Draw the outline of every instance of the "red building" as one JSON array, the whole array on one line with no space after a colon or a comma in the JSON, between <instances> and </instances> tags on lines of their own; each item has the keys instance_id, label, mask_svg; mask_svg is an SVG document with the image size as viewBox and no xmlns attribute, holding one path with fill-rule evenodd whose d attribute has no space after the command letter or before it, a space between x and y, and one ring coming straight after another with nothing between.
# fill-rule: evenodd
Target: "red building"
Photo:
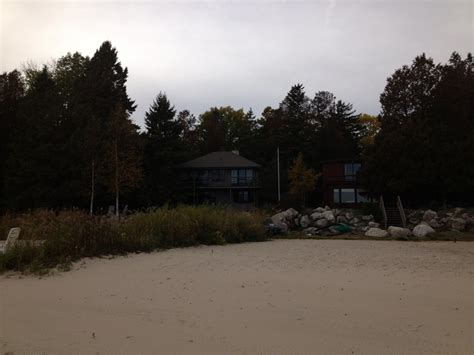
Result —
<instances>
[{"instance_id":1,"label":"red building","mask_svg":"<svg viewBox=\"0 0 474 355\"><path fill-rule=\"evenodd\" d=\"M334 160L332 161L327 161L322 163L322 178L323 200L326 205L344 207L356 207L362 203L370 202L366 191L358 184L357 174L361 166L360 161Z\"/></svg>"}]
</instances>

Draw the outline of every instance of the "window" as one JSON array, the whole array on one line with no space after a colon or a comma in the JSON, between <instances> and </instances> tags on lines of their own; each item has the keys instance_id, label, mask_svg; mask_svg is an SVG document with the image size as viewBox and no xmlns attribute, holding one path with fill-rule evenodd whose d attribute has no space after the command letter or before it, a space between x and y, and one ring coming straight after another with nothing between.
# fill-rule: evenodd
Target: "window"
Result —
<instances>
[{"instance_id":1,"label":"window","mask_svg":"<svg viewBox=\"0 0 474 355\"><path fill-rule=\"evenodd\" d=\"M225 178L225 174L224 170L212 170L210 171L211 181L214 182L224 182Z\"/></svg>"},{"instance_id":2,"label":"window","mask_svg":"<svg viewBox=\"0 0 474 355\"><path fill-rule=\"evenodd\" d=\"M356 203L356 190L353 188L334 188L333 191L333 202L336 203L344 203L348 204L352 203Z\"/></svg>"},{"instance_id":3,"label":"window","mask_svg":"<svg viewBox=\"0 0 474 355\"><path fill-rule=\"evenodd\" d=\"M235 185L246 185L251 184L254 180L254 170L250 169L235 169L231 171L232 180L232 184Z\"/></svg>"},{"instance_id":4,"label":"window","mask_svg":"<svg viewBox=\"0 0 474 355\"><path fill-rule=\"evenodd\" d=\"M341 189L341 203L355 203L355 189L348 188L345 188Z\"/></svg>"},{"instance_id":5,"label":"window","mask_svg":"<svg viewBox=\"0 0 474 355\"><path fill-rule=\"evenodd\" d=\"M344 164L344 172L345 180L348 181L352 181L356 180L356 176L361 166L361 164L359 163L351 163L349 164Z\"/></svg>"},{"instance_id":6,"label":"window","mask_svg":"<svg viewBox=\"0 0 474 355\"><path fill-rule=\"evenodd\" d=\"M234 202L241 203L246 203L253 202L253 193L250 191L234 191Z\"/></svg>"}]
</instances>

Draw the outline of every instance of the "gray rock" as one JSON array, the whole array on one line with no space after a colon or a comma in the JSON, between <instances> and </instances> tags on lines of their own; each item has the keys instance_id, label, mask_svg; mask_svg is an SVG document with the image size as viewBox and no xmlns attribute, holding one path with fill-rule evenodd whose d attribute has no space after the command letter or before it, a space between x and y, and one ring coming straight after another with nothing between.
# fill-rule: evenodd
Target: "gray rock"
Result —
<instances>
[{"instance_id":1,"label":"gray rock","mask_svg":"<svg viewBox=\"0 0 474 355\"><path fill-rule=\"evenodd\" d=\"M391 226L387 229L390 236L396 238L405 238L411 236L412 233L411 232L408 228L404 228L395 226Z\"/></svg>"},{"instance_id":2,"label":"gray rock","mask_svg":"<svg viewBox=\"0 0 474 355\"><path fill-rule=\"evenodd\" d=\"M372 221L371 220L368 224L368 227L373 228L379 228L380 226L380 224L376 222Z\"/></svg>"},{"instance_id":3,"label":"gray rock","mask_svg":"<svg viewBox=\"0 0 474 355\"><path fill-rule=\"evenodd\" d=\"M325 211L326 210L322 207L319 207L315 209L314 208L313 212L317 212L321 213Z\"/></svg>"},{"instance_id":4,"label":"gray rock","mask_svg":"<svg viewBox=\"0 0 474 355\"><path fill-rule=\"evenodd\" d=\"M418 218L414 217L410 217L409 219L409 223L416 225L420 223L420 220Z\"/></svg>"},{"instance_id":5,"label":"gray rock","mask_svg":"<svg viewBox=\"0 0 474 355\"><path fill-rule=\"evenodd\" d=\"M323 218L324 218L323 213L319 212L315 212L310 215L310 216L312 220L317 220Z\"/></svg>"},{"instance_id":6,"label":"gray rock","mask_svg":"<svg viewBox=\"0 0 474 355\"><path fill-rule=\"evenodd\" d=\"M282 234L286 234L288 231L288 226L286 223L282 222L277 222L279 223L271 223L266 226L268 234L269 233L275 235Z\"/></svg>"},{"instance_id":7,"label":"gray rock","mask_svg":"<svg viewBox=\"0 0 474 355\"><path fill-rule=\"evenodd\" d=\"M323 212L323 217L327 220L328 220L329 223L333 223L335 221L335 217L332 211L327 211Z\"/></svg>"},{"instance_id":8,"label":"gray rock","mask_svg":"<svg viewBox=\"0 0 474 355\"><path fill-rule=\"evenodd\" d=\"M326 218L321 218L323 219L320 219L315 222L315 226L319 228L323 228L328 226L329 224L328 220L324 219Z\"/></svg>"},{"instance_id":9,"label":"gray rock","mask_svg":"<svg viewBox=\"0 0 474 355\"><path fill-rule=\"evenodd\" d=\"M370 228L364 235L370 237L383 238L388 236L388 232L379 228Z\"/></svg>"},{"instance_id":10,"label":"gray rock","mask_svg":"<svg viewBox=\"0 0 474 355\"><path fill-rule=\"evenodd\" d=\"M374 220L374 216L372 215L365 215L361 216L361 219L365 221L372 221Z\"/></svg>"},{"instance_id":11,"label":"gray rock","mask_svg":"<svg viewBox=\"0 0 474 355\"><path fill-rule=\"evenodd\" d=\"M291 221L298 216L298 211L292 208L291 208L287 210L276 214L271 217L273 223L282 223L282 222L286 223L287 221Z\"/></svg>"},{"instance_id":12,"label":"gray rock","mask_svg":"<svg viewBox=\"0 0 474 355\"><path fill-rule=\"evenodd\" d=\"M311 221L308 215L303 215L305 216L301 217L300 221L300 225L302 228L306 228L310 226L311 222Z\"/></svg>"},{"instance_id":13,"label":"gray rock","mask_svg":"<svg viewBox=\"0 0 474 355\"><path fill-rule=\"evenodd\" d=\"M298 218L294 218L294 220L293 220L295 225L297 226L301 225L298 223L300 223L300 219L297 217Z\"/></svg>"},{"instance_id":14,"label":"gray rock","mask_svg":"<svg viewBox=\"0 0 474 355\"><path fill-rule=\"evenodd\" d=\"M418 224L413 230L413 235L415 235L417 237L424 237L430 234L435 233L435 231L433 228L426 224Z\"/></svg>"},{"instance_id":15,"label":"gray rock","mask_svg":"<svg viewBox=\"0 0 474 355\"><path fill-rule=\"evenodd\" d=\"M423 221L425 221L427 222L432 220L437 217L438 217L437 212L436 212L432 210L427 210L423 215Z\"/></svg>"},{"instance_id":16,"label":"gray rock","mask_svg":"<svg viewBox=\"0 0 474 355\"><path fill-rule=\"evenodd\" d=\"M330 235L334 235L333 236L342 234L344 233L338 230L338 229L333 226L328 228Z\"/></svg>"},{"instance_id":17,"label":"gray rock","mask_svg":"<svg viewBox=\"0 0 474 355\"><path fill-rule=\"evenodd\" d=\"M465 210L462 208L459 207L455 208L454 212L454 216L457 216L463 212Z\"/></svg>"},{"instance_id":18,"label":"gray rock","mask_svg":"<svg viewBox=\"0 0 474 355\"><path fill-rule=\"evenodd\" d=\"M348 222L347 218L345 216L341 215L340 215L336 217L336 222L339 223L343 223L347 224Z\"/></svg>"},{"instance_id":19,"label":"gray rock","mask_svg":"<svg viewBox=\"0 0 474 355\"><path fill-rule=\"evenodd\" d=\"M349 221L353 219L354 217L353 213L351 212L346 212L345 215L346 219Z\"/></svg>"},{"instance_id":20,"label":"gray rock","mask_svg":"<svg viewBox=\"0 0 474 355\"><path fill-rule=\"evenodd\" d=\"M310 227L303 230L303 232L307 235L315 235L319 234L319 229L314 227Z\"/></svg>"},{"instance_id":21,"label":"gray rock","mask_svg":"<svg viewBox=\"0 0 474 355\"><path fill-rule=\"evenodd\" d=\"M330 207L326 205L324 208L325 211L331 211L331 208Z\"/></svg>"},{"instance_id":22,"label":"gray rock","mask_svg":"<svg viewBox=\"0 0 474 355\"><path fill-rule=\"evenodd\" d=\"M441 225L436 219L432 219L432 220L428 222L428 225L435 229L440 228L441 226Z\"/></svg>"},{"instance_id":23,"label":"gray rock","mask_svg":"<svg viewBox=\"0 0 474 355\"><path fill-rule=\"evenodd\" d=\"M360 219L356 217L352 219L352 221L351 219L349 223L354 225L355 224L356 224L360 222Z\"/></svg>"},{"instance_id":24,"label":"gray rock","mask_svg":"<svg viewBox=\"0 0 474 355\"><path fill-rule=\"evenodd\" d=\"M466 220L462 218L452 218L450 222L451 229L458 231L462 231L465 229L466 225Z\"/></svg>"}]
</instances>

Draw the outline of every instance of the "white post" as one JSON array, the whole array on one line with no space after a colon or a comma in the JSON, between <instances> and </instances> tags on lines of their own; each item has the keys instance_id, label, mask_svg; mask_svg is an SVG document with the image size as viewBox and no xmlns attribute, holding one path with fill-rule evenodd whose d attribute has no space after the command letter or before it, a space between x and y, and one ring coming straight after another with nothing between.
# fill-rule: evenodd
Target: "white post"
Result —
<instances>
[{"instance_id":1,"label":"white post","mask_svg":"<svg viewBox=\"0 0 474 355\"><path fill-rule=\"evenodd\" d=\"M279 151L279 147L277 147L277 161L278 179L278 201L279 203L281 199L280 190L280 166Z\"/></svg>"}]
</instances>

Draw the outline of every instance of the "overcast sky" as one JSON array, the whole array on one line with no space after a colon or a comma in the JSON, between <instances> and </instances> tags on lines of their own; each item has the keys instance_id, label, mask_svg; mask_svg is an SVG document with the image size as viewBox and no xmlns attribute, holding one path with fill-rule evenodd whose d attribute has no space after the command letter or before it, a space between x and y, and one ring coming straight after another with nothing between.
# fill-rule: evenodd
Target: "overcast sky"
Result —
<instances>
[{"instance_id":1,"label":"overcast sky","mask_svg":"<svg viewBox=\"0 0 474 355\"><path fill-rule=\"evenodd\" d=\"M139 104L134 116L137 123L143 125L143 116L157 93L164 90L178 110L188 109L197 115L212 106L230 105L236 108L252 108L258 116L266 105L276 107L294 83L303 83L309 96L320 90L332 91L339 99L353 103L358 112L377 114L380 107L378 101L387 77L403 64L409 64L416 55L424 52L439 62L445 62L454 49L464 56L474 48L474 2L451 0L439 1L395 0L254 1L43 1L0 0L0 71L11 71L29 61L41 64L75 50L91 57L104 40L110 40L117 49L120 61L129 69L128 93Z\"/></svg>"}]
</instances>

